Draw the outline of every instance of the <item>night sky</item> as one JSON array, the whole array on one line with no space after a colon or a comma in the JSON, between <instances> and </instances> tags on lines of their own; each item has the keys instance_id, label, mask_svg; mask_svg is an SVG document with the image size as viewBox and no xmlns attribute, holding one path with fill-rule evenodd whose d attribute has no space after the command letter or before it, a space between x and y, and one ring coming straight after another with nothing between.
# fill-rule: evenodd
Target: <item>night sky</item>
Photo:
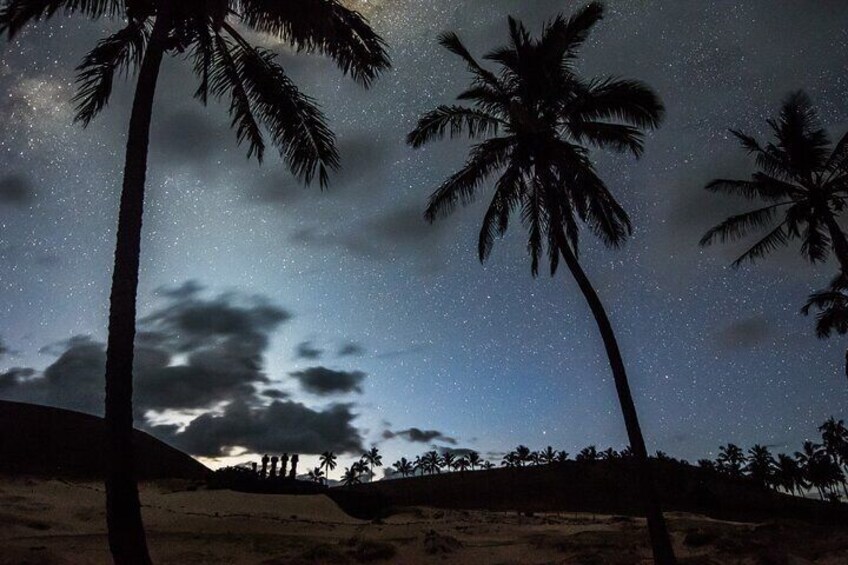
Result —
<instances>
[{"instance_id":1,"label":"night sky","mask_svg":"<svg viewBox=\"0 0 848 565\"><path fill-rule=\"evenodd\" d=\"M359 451L378 444L388 462L432 448L472 448L492 457L521 443L538 450L549 444L573 453L589 444L622 448L627 438L599 335L582 297L564 269L555 277L531 278L525 235L517 223L483 267L476 258L476 238L486 198L432 227L421 218L428 194L465 159L466 142L449 140L414 152L403 143L421 112L451 101L469 82L463 63L436 44L439 32L456 30L477 56L506 41L506 15L516 15L537 33L544 20L581 4L567 1L361 0L355 3L389 44L394 67L366 92L320 56L295 55L280 47L281 62L302 89L320 101L338 135L344 165L326 192L300 186L270 152L261 168L236 144L224 103L203 106L191 97L197 85L186 60L167 58L155 107L142 258L137 379L138 425L206 460L239 445L249 452ZM792 453L827 417L848 418L843 338L816 340L811 320L798 313L808 293L823 287L836 271L835 263L811 268L794 247L734 271L729 265L743 247L697 247L704 230L747 205L702 190L713 177L745 177L754 166L727 131L730 126L763 138L784 96L799 87L808 90L833 138L848 130L848 14L843 0L608 1L607 14L583 50L581 74L642 79L658 90L668 109L664 125L648 137L642 160L596 152L598 169L634 219L635 235L622 250L609 251L586 235L581 258L609 311L622 346L648 446L691 460L714 455L720 443L765 444ZM101 413L102 366L115 226L131 87L119 84L109 107L87 130L73 124L74 67L110 25L60 17L0 46L0 396Z\"/></svg>"}]
</instances>

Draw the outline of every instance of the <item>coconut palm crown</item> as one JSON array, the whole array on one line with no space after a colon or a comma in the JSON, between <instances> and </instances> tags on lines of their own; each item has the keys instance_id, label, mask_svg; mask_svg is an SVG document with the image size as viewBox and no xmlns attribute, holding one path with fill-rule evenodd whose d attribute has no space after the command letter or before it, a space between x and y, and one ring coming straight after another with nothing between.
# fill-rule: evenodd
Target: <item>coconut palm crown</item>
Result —
<instances>
[{"instance_id":1,"label":"coconut palm crown","mask_svg":"<svg viewBox=\"0 0 848 565\"><path fill-rule=\"evenodd\" d=\"M827 132L820 124L816 110L807 94L798 90L787 97L777 118L767 122L774 134L774 141L763 144L753 137L735 130L730 130L748 153L754 155L758 170L747 180L717 179L707 185L706 190L762 202L764 206L729 218L708 231L701 240L702 247L717 242L737 241L757 231L767 232L734 262L735 267L746 261L756 261L778 248L786 246L793 240L800 240L802 257L813 263L825 261L833 251L843 273L848 273L848 240L838 222L838 217L844 210L848 196L848 132L833 147Z\"/></svg>"},{"instance_id":2,"label":"coconut palm crown","mask_svg":"<svg viewBox=\"0 0 848 565\"><path fill-rule=\"evenodd\" d=\"M459 203L468 204L478 196L481 187L492 178L494 192L479 235L478 250L480 261L487 260L496 237L506 234L513 212L518 212L529 233L528 247L534 275L538 274L540 258L547 248L552 275L558 269L560 233L564 235L576 255L581 222L611 247L621 246L631 232L631 220L598 175L590 158L587 146L630 152L639 157L643 151L643 129L658 127L665 110L655 93L640 81L611 78L585 80L576 73L575 60L592 27L603 17L603 7L594 2L571 18L558 16L546 24L540 38L533 38L520 21L509 17L510 43L482 57L497 66L497 71L488 70L476 60L455 33L444 33L439 40L444 47L464 60L473 78L471 86L457 97L464 104L440 106L422 116L407 142L416 148L446 135L477 140L464 167L451 176L432 195L424 217L431 221L451 213Z\"/></svg>"}]
</instances>

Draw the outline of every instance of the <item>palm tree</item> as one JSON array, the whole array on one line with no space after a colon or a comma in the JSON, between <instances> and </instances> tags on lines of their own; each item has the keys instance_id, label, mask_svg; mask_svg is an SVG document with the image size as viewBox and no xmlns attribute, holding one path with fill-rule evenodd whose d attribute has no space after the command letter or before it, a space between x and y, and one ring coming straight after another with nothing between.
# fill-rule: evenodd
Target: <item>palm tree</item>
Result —
<instances>
[{"instance_id":1,"label":"palm tree","mask_svg":"<svg viewBox=\"0 0 848 565\"><path fill-rule=\"evenodd\" d=\"M562 463L568 461L569 457L569 453L563 450L557 452L555 459L556 463Z\"/></svg>"},{"instance_id":2,"label":"palm tree","mask_svg":"<svg viewBox=\"0 0 848 565\"><path fill-rule=\"evenodd\" d=\"M812 309L818 310L816 317L816 334L821 339L828 339L834 332L840 335L848 334L848 277L841 273L831 282L830 287L826 290L816 292L810 295L806 304L802 309L803 315L808 315ZM848 378L848 351L846 351L845 373Z\"/></svg>"},{"instance_id":3,"label":"palm tree","mask_svg":"<svg viewBox=\"0 0 848 565\"><path fill-rule=\"evenodd\" d=\"M519 445L514 452L518 465L524 467L527 463L531 461L531 451L528 447L523 445Z\"/></svg>"},{"instance_id":4,"label":"palm tree","mask_svg":"<svg viewBox=\"0 0 848 565\"><path fill-rule=\"evenodd\" d=\"M596 448L593 444L589 446L584 448L580 451L576 457L576 461L587 461L591 462L597 460L599 456Z\"/></svg>"},{"instance_id":5,"label":"palm tree","mask_svg":"<svg viewBox=\"0 0 848 565\"><path fill-rule=\"evenodd\" d=\"M776 482L775 474L776 468L776 462L767 447L758 444L749 449L747 463L745 467L746 472L749 477L759 484L766 487L772 487Z\"/></svg>"},{"instance_id":6,"label":"palm tree","mask_svg":"<svg viewBox=\"0 0 848 565\"><path fill-rule=\"evenodd\" d=\"M356 467L356 463L354 465L345 469L342 478L342 484L345 486L349 486L361 483L361 474Z\"/></svg>"},{"instance_id":7,"label":"palm tree","mask_svg":"<svg viewBox=\"0 0 848 565\"><path fill-rule=\"evenodd\" d=\"M519 464L516 452L508 452L502 457L501 466L509 468L513 468L518 466Z\"/></svg>"},{"instance_id":8,"label":"palm tree","mask_svg":"<svg viewBox=\"0 0 848 565\"><path fill-rule=\"evenodd\" d=\"M461 472L467 471L470 466L470 463L467 457L460 457L455 463L455 468Z\"/></svg>"},{"instance_id":9,"label":"palm tree","mask_svg":"<svg viewBox=\"0 0 848 565\"><path fill-rule=\"evenodd\" d=\"M326 474L327 479L329 482L329 472L335 469L337 465L337 456L331 451L324 451L319 457L319 463L320 467L324 469Z\"/></svg>"},{"instance_id":10,"label":"palm tree","mask_svg":"<svg viewBox=\"0 0 848 565\"><path fill-rule=\"evenodd\" d=\"M775 472L775 483L789 493L794 494L801 492L809 486L804 479L804 473L797 460L785 454L781 453L777 457Z\"/></svg>"},{"instance_id":11,"label":"palm tree","mask_svg":"<svg viewBox=\"0 0 848 565\"><path fill-rule=\"evenodd\" d=\"M742 449L734 444L730 443L725 446L721 446L719 452L716 462L719 469L723 472L733 477L741 477L743 468L746 462L745 454Z\"/></svg>"},{"instance_id":12,"label":"palm tree","mask_svg":"<svg viewBox=\"0 0 848 565\"><path fill-rule=\"evenodd\" d=\"M293 173L308 185L316 176L322 188L328 184L328 171L340 165L334 137L318 107L292 83L273 52L250 44L238 29L270 35L300 51L315 52L328 56L359 83L367 87L389 64L382 39L374 33L364 18L335 0L312 0L307 5L259 0L209 0L202 2L165 2L154 0L5 0L0 7L0 33L12 38L28 24L60 14L74 14L90 18L119 20L123 28L98 42L78 66L77 121L87 126L108 103L116 74L137 73L136 89L130 118L114 260L107 343L105 416L107 429L108 470L106 483L107 515L110 548L116 562L149 563L134 468L133 443L132 377L141 233L150 124L160 67L165 55L189 56L201 83L195 96L204 104L210 97L227 98L238 141L248 145L247 153L261 161L265 150L263 127Z\"/></svg>"},{"instance_id":13,"label":"palm tree","mask_svg":"<svg viewBox=\"0 0 848 565\"><path fill-rule=\"evenodd\" d=\"M811 441L805 441L801 452L796 452L795 456L807 482L818 491L821 499L825 500L827 494L833 487L844 479L842 472L827 454L823 447Z\"/></svg>"},{"instance_id":14,"label":"palm tree","mask_svg":"<svg viewBox=\"0 0 848 565\"><path fill-rule=\"evenodd\" d=\"M495 465L490 461L489 460L485 460L480 464L481 468L485 470L489 470L495 467Z\"/></svg>"},{"instance_id":15,"label":"palm tree","mask_svg":"<svg viewBox=\"0 0 848 565\"><path fill-rule=\"evenodd\" d=\"M404 477L406 477L413 472L413 465L404 457L394 463L393 466L395 468L396 472L400 473Z\"/></svg>"},{"instance_id":16,"label":"palm tree","mask_svg":"<svg viewBox=\"0 0 848 565\"><path fill-rule=\"evenodd\" d=\"M550 446L548 446L540 452L540 462L547 464L551 464L555 462L557 457L557 451Z\"/></svg>"},{"instance_id":17,"label":"palm tree","mask_svg":"<svg viewBox=\"0 0 848 565\"><path fill-rule=\"evenodd\" d=\"M769 229L768 233L734 262L734 267L747 260L755 261L779 247L788 245L791 240L801 240L801 255L812 263L826 260L832 250L844 274L848 275L848 241L838 222L838 216L844 209L848 195L848 132L832 149L829 135L820 125L818 117L810 99L802 90L791 94L784 100L779 116L768 121L776 140L763 145L753 137L731 130L748 153L755 155L758 170L747 180L717 179L708 184L707 190L762 201L766 205L755 210L731 217L707 232L701 240L701 245L709 245L715 241L736 241L754 231Z\"/></svg>"},{"instance_id":18,"label":"palm tree","mask_svg":"<svg viewBox=\"0 0 848 565\"><path fill-rule=\"evenodd\" d=\"M441 464L446 470L448 473L452 469L455 463L456 458L454 454L448 451L442 455L441 460Z\"/></svg>"},{"instance_id":19,"label":"palm tree","mask_svg":"<svg viewBox=\"0 0 848 565\"><path fill-rule=\"evenodd\" d=\"M472 471L481 464L481 459L480 454L476 451L471 450L468 454L467 457L470 467Z\"/></svg>"},{"instance_id":20,"label":"palm tree","mask_svg":"<svg viewBox=\"0 0 848 565\"><path fill-rule=\"evenodd\" d=\"M593 314L605 346L629 438L639 461L638 470L655 560L664 564L675 561L665 522L661 512L644 441L618 343L602 302L578 260L579 221L584 223L611 248L622 245L632 230L629 218L594 169L587 146L642 154L644 128L657 128L665 110L653 90L636 81L615 79L585 80L577 75L574 64L580 47L603 14L602 4L593 2L570 18L558 16L545 25L540 39L533 39L522 23L510 17L510 43L489 53L485 58L499 67L495 73L481 65L453 32L439 38L442 45L465 61L473 77L471 86L457 97L471 105L440 106L422 116L407 141L416 148L450 133L451 138L464 134L476 141L463 168L448 178L431 196L425 216L430 222L451 213L458 203L471 203L485 182L493 178L494 193L480 231L478 252L481 262L489 257L495 237L505 234L513 212L520 211L521 220L529 232L528 248L533 276L538 276L540 258L547 249L551 273L555 273L562 258L576 281Z\"/></svg>"},{"instance_id":21,"label":"palm tree","mask_svg":"<svg viewBox=\"0 0 848 565\"><path fill-rule=\"evenodd\" d=\"M442 459L436 451L429 451L423 455L421 459L422 469L430 474L439 473L442 465Z\"/></svg>"},{"instance_id":22,"label":"palm tree","mask_svg":"<svg viewBox=\"0 0 848 565\"><path fill-rule=\"evenodd\" d=\"M818 428L822 436L824 451L838 468L848 468L848 430L845 426L843 420L836 421L834 417L831 417ZM848 486L845 481L843 472L843 479L840 481L842 485L844 494L848 499Z\"/></svg>"},{"instance_id":23,"label":"palm tree","mask_svg":"<svg viewBox=\"0 0 848 565\"><path fill-rule=\"evenodd\" d=\"M379 449L376 447L372 447L369 451L362 455L362 459L368 464L369 470L369 482L373 481L373 472L374 466L381 467L382 465L382 457L379 453Z\"/></svg>"},{"instance_id":24,"label":"palm tree","mask_svg":"<svg viewBox=\"0 0 848 565\"><path fill-rule=\"evenodd\" d=\"M616 459L620 456L617 451L610 447L603 451L598 454L599 459L608 461ZM656 452L659 454L660 452Z\"/></svg>"},{"instance_id":25,"label":"palm tree","mask_svg":"<svg viewBox=\"0 0 848 565\"><path fill-rule=\"evenodd\" d=\"M319 466L314 468L308 471L307 475L309 479L316 483L323 483L324 477L324 473Z\"/></svg>"}]
</instances>

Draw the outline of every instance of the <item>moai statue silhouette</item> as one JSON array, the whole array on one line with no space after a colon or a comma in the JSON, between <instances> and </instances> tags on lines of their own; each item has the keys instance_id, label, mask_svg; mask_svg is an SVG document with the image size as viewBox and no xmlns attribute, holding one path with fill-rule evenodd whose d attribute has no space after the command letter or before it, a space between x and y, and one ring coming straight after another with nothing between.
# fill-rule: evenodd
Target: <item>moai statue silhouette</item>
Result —
<instances>
[{"instance_id":1,"label":"moai statue silhouette","mask_svg":"<svg viewBox=\"0 0 848 565\"><path fill-rule=\"evenodd\" d=\"M297 471L297 466L299 458L298 454L293 454L291 457L291 469L289 473L289 479L295 479Z\"/></svg>"},{"instance_id":2,"label":"moai statue silhouette","mask_svg":"<svg viewBox=\"0 0 848 565\"><path fill-rule=\"evenodd\" d=\"M285 452L281 457L281 461L280 478L285 478L286 476L287 468L289 460L289 455Z\"/></svg>"},{"instance_id":3,"label":"moai statue silhouette","mask_svg":"<svg viewBox=\"0 0 848 565\"><path fill-rule=\"evenodd\" d=\"M278 461L279 460L277 456L272 456L271 459L271 463L270 478L275 478L276 476Z\"/></svg>"},{"instance_id":4,"label":"moai statue silhouette","mask_svg":"<svg viewBox=\"0 0 848 565\"><path fill-rule=\"evenodd\" d=\"M266 453L262 458L261 462L262 462L261 472L260 474L260 478L265 479L267 476L267 471L268 467L269 457Z\"/></svg>"}]
</instances>

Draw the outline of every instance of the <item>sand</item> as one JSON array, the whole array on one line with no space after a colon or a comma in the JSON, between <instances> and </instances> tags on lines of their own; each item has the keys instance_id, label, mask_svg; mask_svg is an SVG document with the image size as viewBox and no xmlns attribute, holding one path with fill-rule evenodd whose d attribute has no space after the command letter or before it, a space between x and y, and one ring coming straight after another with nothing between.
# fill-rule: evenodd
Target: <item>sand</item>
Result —
<instances>
[{"instance_id":1,"label":"sand","mask_svg":"<svg viewBox=\"0 0 848 565\"><path fill-rule=\"evenodd\" d=\"M643 520L635 518L563 513L526 516L510 513L412 508L383 521L367 522L349 517L325 496L292 496L245 494L227 491L189 490L186 482L162 482L142 485L142 499L151 552L156 563L190 564L237 563L456 563L491 564L524 563L651 563ZM104 495L102 484L16 478L0 478L0 564L41 564L110 563L105 534ZM744 524L718 521L695 515L672 513L668 515L677 551L683 563L698 564L727 563L848 564L848 532L845 528L813 526L797 523Z\"/></svg>"}]
</instances>

